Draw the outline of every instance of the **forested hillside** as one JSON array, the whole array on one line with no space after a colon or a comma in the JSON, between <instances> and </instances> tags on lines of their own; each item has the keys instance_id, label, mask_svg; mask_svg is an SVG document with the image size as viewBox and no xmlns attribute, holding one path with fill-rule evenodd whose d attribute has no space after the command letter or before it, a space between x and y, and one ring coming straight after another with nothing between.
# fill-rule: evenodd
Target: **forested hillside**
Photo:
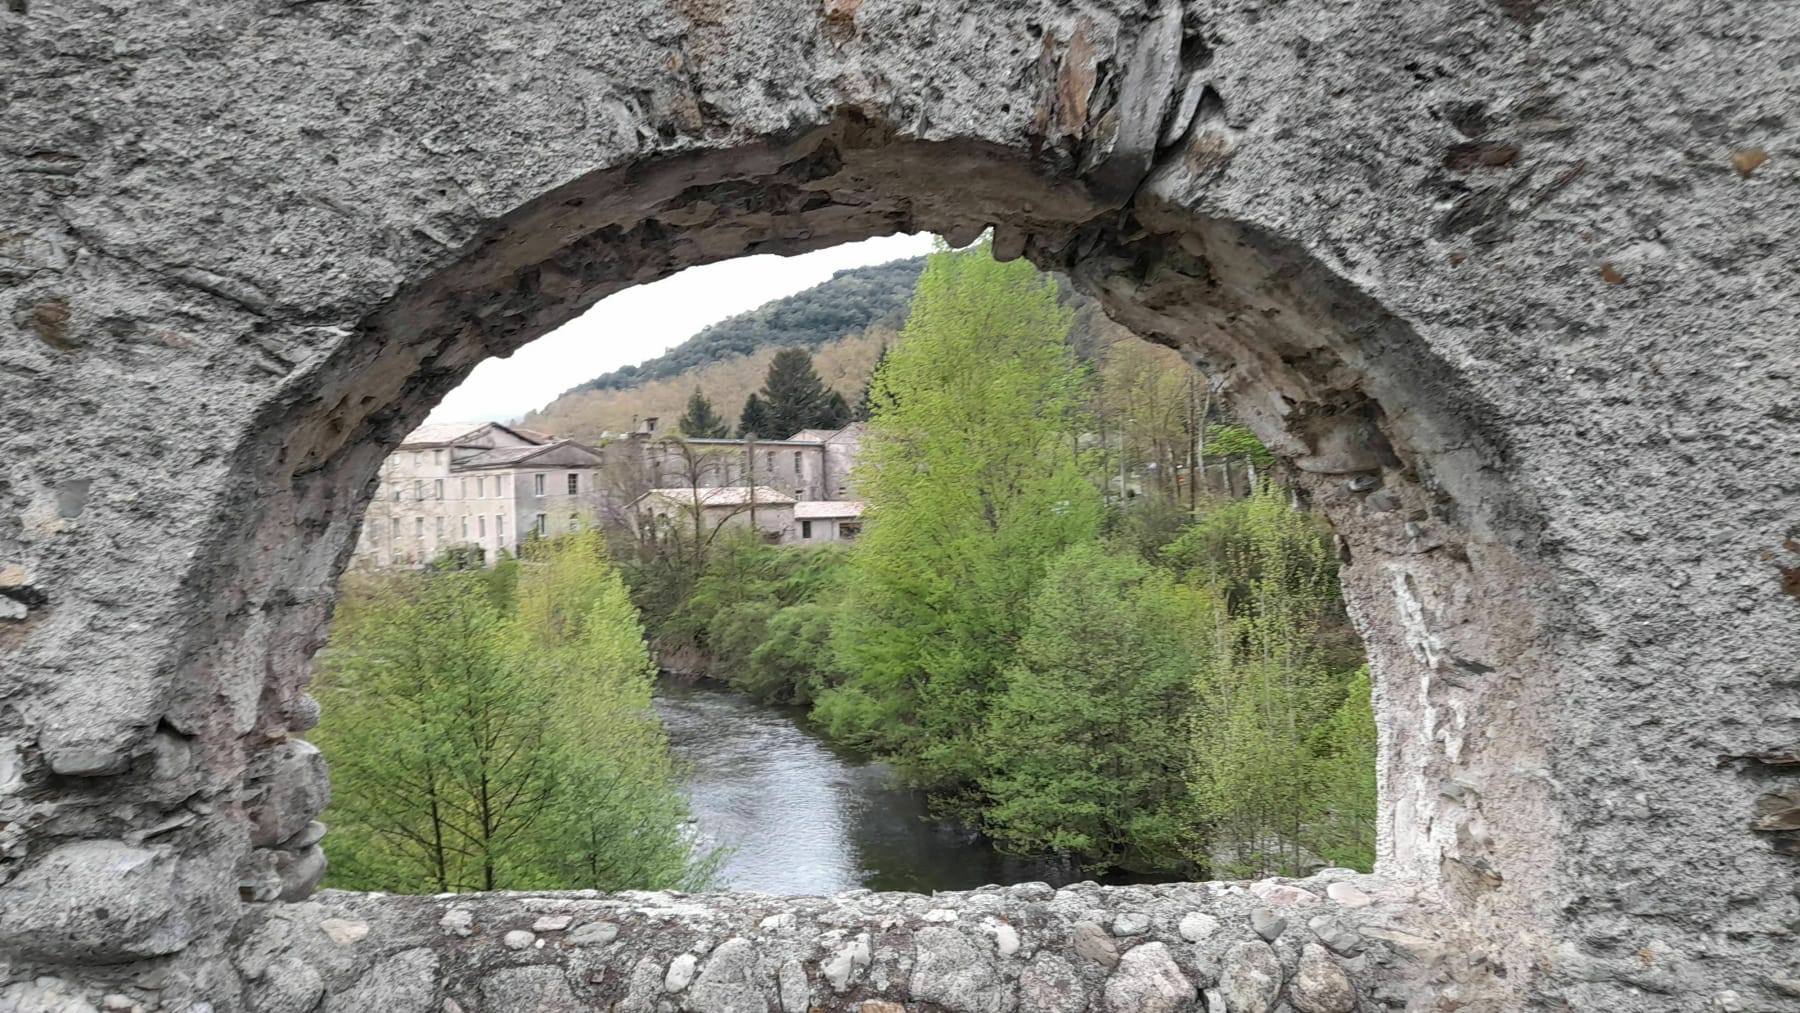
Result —
<instances>
[{"instance_id":1,"label":"forested hillside","mask_svg":"<svg viewBox=\"0 0 1800 1013\"><path fill-rule=\"evenodd\" d=\"M854 404L859 400L883 346L892 343L905 321L913 290L925 262L923 257L839 272L825 283L712 325L660 357L610 372L573 388L542 409L527 414L520 423L534 429L589 442L599 441L603 433L630 431L638 419L655 416L671 422L682 413L689 397L698 388L735 427L744 399L762 384L771 358L780 347L811 349L820 378ZM1104 316L1096 302L1075 292L1061 276L1057 278L1058 300L1074 312L1068 342L1079 361L1092 362L1101 348L1129 334Z\"/></svg>"}]
</instances>

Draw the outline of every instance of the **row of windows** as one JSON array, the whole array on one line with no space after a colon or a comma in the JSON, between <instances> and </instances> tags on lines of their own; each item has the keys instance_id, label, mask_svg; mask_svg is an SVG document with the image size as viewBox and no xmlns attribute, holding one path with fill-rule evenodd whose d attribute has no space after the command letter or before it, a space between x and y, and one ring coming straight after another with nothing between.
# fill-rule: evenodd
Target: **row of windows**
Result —
<instances>
[{"instance_id":1,"label":"row of windows","mask_svg":"<svg viewBox=\"0 0 1800 1013\"><path fill-rule=\"evenodd\" d=\"M472 535L477 539L486 540L488 530L487 515L473 516L473 532L471 532L471 516L460 517L460 538L466 542ZM533 523L533 531L542 536L550 535L548 515L538 512ZM505 536L506 514L497 514L492 517L495 540L503 540ZM389 522L389 538L396 543L402 538L403 524L401 518L391 518ZM413 538L422 541L426 535L426 517L414 516L413 521ZM447 518L440 516L433 519L435 538L441 542L446 536ZM578 514L568 514L566 532L580 532L582 525ZM378 522L367 529L371 543L379 543L381 528Z\"/></svg>"},{"instance_id":2,"label":"row of windows","mask_svg":"<svg viewBox=\"0 0 1800 1013\"><path fill-rule=\"evenodd\" d=\"M414 479L413 484L413 500L418 501L429 499L445 500L446 484L445 479L434 479L428 491L425 479ZM579 494L581 485L579 472L569 472L565 478L566 493L570 495ZM488 478L484 476L473 479L474 498L489 498ZM533 474L535 496L541 497L547 494L548 476L543 473ZM503 498L508 495L503 478L495 477L492 482L493 497ZM471 479L463 476L460 480L460 498L470 499ZM396 502L402 501L403 486L396 482L391 489L391 499Z\"/></svg>"}]
</instances>

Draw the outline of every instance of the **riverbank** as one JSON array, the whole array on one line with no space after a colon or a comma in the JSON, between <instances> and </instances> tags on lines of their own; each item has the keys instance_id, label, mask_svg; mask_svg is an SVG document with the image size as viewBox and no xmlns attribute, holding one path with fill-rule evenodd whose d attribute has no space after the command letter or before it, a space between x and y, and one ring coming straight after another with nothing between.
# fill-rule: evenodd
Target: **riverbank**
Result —
<instances>
[{"instance_id":1,"label":"riverbank","mask_svg":"<svg viewBox=\"0 0 1800 1013\"><path fill-rule=\"evenodd\" d=\"M890 766L830 745L805 722L804 709L766 705L720 684L665 676L658 680L654 704L666 728L700 838L707 844L729 848L720 868L719 888L787 895L815 895L859 888L927 893L972 888L990 883L1047 882L1058 885L1086 878L1073 865L1002 855L975 831L931 816L925 794L903 787Z\"/></svg>"}]
</instances>

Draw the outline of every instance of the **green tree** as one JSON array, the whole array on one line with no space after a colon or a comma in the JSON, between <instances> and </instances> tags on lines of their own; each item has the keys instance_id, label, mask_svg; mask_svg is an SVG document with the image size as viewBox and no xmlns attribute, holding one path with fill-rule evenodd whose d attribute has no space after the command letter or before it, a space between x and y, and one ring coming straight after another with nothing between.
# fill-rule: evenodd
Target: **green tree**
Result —
<instances>
[{"instance_id":1,"label":"green tree","mask_svg":"<svg viewBox=\"0 0 1800 1013\"><path fill-rule=\"evenodd\" d=\"M986 770L978 735L1029 614L1033 586L1049 560L1068 546L1093 538L1100 518L1097 493L1081 476L1074 448L1074 412L1085 391L1064 344L1069 316L1057 303L1055 285L1025 262L1000 263L981 247L932 255L920 282L908 324L873 384L874 411L857 482L869 503L870 523L846 576L849 598L833 641L844 680L822 693L813 711L832 736L883 750L919 783L946 789L971 784Z\"/></svg>"},{"instance_id":2,"label":"green tree","mask_svg":"<svg viewBox=\"0 0 1800 1013\"><path fill-rule=\"evenodd\" d=\"M1248 499L1224 505L1170 549L1178 557L1209 541L1215 549L1198 555L1192 575L1224 605L1213 612L1211 628L1200 630L1212 643L1196 675L1190 782L1193 816L1216 875L1290 874L1302 871L1308 816L1319 811L1321 795L1309 741L1343 700L1345 677L1330 670L1320 630L1337 597L1336 564L1325 544L1322 521L1292 509L1285 490L1267 485Z\"/></svg>"},{"instance_id":3,"label":"green tree","mask_svg":"<svg viewBox=\"0 0 1800 1013\"><path fill-rule=\"evenodd\" d=\"M800 348L787 348L776 353L769 366L761 394L765 410L765 422L758 435L771 439L786 439L803 429L819 427L838 428L847 422L848 409L840 395L826 386L814 367L810 352Z\"/></svg>"},{"instance_id":4,"label":"green tree","mask_svg":"<svg viewBox=\"0 0 1800 1013\"><path fill-rule=\"evenodd\" d=\"M681 835L686 816L660 727L649 705L651 669L634 613L596 531L533 542L511 583L474 570L412 575L346 586L330 644L321 654L320 693L329 715L314 736L334 767L334 796L326 818L335 826L326 842L334 886L407 892L578 887L606 889L675 887L703 882L710 866L692 859Z\"/></svg>"},{"instance_id":5,"label":"green tree","mask_svg":"<svg viewBox=\"0 0 1800 1013\"><path fill-rule=\"evenodd\" d=\"M1343 702L1315 736L1313 750L1315 756L1313 805L1308 815L1307 846L1334 865L1371 871L1376 857L1377 778L1376 769L1377 735L1372 707L1370 674L1366 665L1357 670L1345 686Z\"/></svg>"},{"instance_id":6,"label":"green tree","mask_svg":"<svg viewBox=\"0 0 1800 1013\"><path fill-rule=\"evenodd\" d=\"M747 397L740 416L738 434L739 438L778 438L770 435L773 431L770 422L767 405L758 394L752 393Z\"/></svg>"},{"instance_id":7,"label":"green tree","mask_svg":"<svg viewBox=\"0 0 1800 1013\"><path fill-rule=\"evenodd\" d=\"M688 438L703 439L723 438L729 435L730 426L715 410L711 403L697 387L688 402L685 413L677 423L680 433Z\"/></svg>"},{"instance_id":8,"label":"green tree","mask_svg":"<svg viewBox=\"0 0 1800 1013\"><path fill-rule=\"evenodd\" d=\"M873 366L869 381L865 384L857 402L852 411L852 421L868 422L873 410L872 393L876 377L880 374L888 357L889 345L883 343Z\"/></svg>"},{"instance_id":9,"label":"green tree","mask_svg":"<svg viewBox=\"0 0 1800 1013\"><path fill-rule=\"evenodd\" d=\"M993 710L986 737L990 771L980 782L987 801L981 825L1004 849L1029 854L1055 853L1080 859L1084 868L1162 869L1182 862L1179 835L1186 795L1186 717L1189 710L1196 643L1191 634L1199 599L1166 573L1098 542L1074 546L1057 558L1038 587L1030 622L1008 674L1005 693Z\"/></svg>"}]
</instances>

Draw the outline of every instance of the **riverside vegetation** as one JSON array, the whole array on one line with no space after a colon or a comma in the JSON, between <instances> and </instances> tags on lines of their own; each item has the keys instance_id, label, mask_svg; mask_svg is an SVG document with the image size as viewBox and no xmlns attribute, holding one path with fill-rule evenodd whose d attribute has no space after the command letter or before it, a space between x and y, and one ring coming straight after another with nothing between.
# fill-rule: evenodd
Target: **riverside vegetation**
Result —
<instances>
[{"instance_id":1,"label":"riverside vegetation","mask_svg":"<svg viewBox=\"0 0 1800 1013\"><path fill-rule=\"evenodd\" d=\"M803 705L829 738L888 759L950 814L1016 853L1064 857L1089 871L1228 876L1296 872L1315 860L1367 870L1374 862L1375 736L1365 656L1345 616L1323 521L1296 508L1289 490L1265 481L1246 499L1202 498L1170 481L1196 420L1190 382L1140 342L1118 343L1084 363L1069 342L1071 312L1050 280L1025 263L998 263L980 248L932 256L899 339L883 356L869 389L870 426L858 488L869 503L869 531L858 544L799 551L741 539L689 547L682 524L665 530L622 563L661 656L702 659L704 671L766 701ZM1211 448L1270 462L1242 428L1205 426ZM1136 490L1113 484L1117 456L1164 463Z\"/></svg>"},{"instance_id":2,"label":"riverside vegetation","mask_svg":"<svg viewBox=\"0 0 1800 1013\"><path fill-rule=\"evenodd\" d=\"M1265 477L1246 499L1202 496L1174 479L1198 429L1211 453L1273 463L1244 429L1210 423L1192 372L1141 341L1097 341L1053 281L1024 262L998 263L982 246L930 257L902 331L885 347L856 411L870 418L859 488L871 522L861 542L804 549L699 535L680 523L607 542L593 530L539 543L489 572L447 564L422 574L348 579L320 676L326 720L315 736L333 767L331 885L401 891L558 887L649 888L704 885L716 863L683 837L686 814L663 733L650 708L652 664L644 642L764 701L804 706L828 739L886 759L935 806L1015 854L1058 858L1094 875L1235 876L1297 873L1316 861L1368 870L1375 856L1375 735L1365 657L1345 617L1325 525ZM716 433L727 425L697 392L681 427ZM1120 458L1145 465L1135 483L1120 475Z\"/></svg>"}]
</instances>

